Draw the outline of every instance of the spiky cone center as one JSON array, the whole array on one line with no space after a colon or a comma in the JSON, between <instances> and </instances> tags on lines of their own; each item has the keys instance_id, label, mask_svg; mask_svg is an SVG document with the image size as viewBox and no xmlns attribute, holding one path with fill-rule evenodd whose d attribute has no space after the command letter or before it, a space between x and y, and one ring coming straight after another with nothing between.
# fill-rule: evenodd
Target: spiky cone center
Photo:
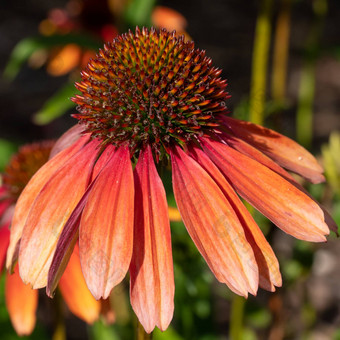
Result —
<instances>
[{"instance_id":1,"label":"spiky cone center","mask_svg":"<svg viewBox=\"0 0 340 340\"><path fill-rule=\"evenodd\" d=\"M145 29L136 29L135 33L129 32L114 39L112 43L107 43L81 74L83 80L75 85L81 94L71 99L78 104L77 109L79 113L73 116L86 126L86 131L102 140L104 144L110 143L116 146L128 144L132 154L137 154L145 145L150 145L157 159L162 158L174 143L181 144L188 142L196 136L200 136L219 125L217 115L226 110L225 101L229 96L225 89L228 83L220 78L221 70L212 66L212 60L205 56L205 52L194 48L194 42L185 42L183 36L179 37L165 30Z\"/></svg>"},{"instance_id":2,"label":"spiky cone center","mask_svg":"<svg viewBox=\"0 0 340 340\"><path fill-rule=\"evenodd\" d=\"M39 142L22 146L16 154L11 159L4 171L3 178L3 182L12 198L16 200L33 175L48 161L51 149L55 143L54 141L45 141L43 142Z\"/></svg>"}]
</instances>

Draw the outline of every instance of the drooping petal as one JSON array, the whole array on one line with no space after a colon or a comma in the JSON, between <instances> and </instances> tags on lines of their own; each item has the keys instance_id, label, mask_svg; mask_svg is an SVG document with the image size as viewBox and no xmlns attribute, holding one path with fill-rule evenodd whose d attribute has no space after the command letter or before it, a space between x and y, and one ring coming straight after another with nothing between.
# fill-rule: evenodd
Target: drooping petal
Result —
<instances>
[{"instance_id":1,"label":"drooping petal","mask_svg":"<svg viewBox=\"0 0 340 340\"><path fill-rule=\"evenodd\" d=\"M139 320L143 326L146 332L150 333L156 325L163 331L167 328L172 319L174 307L174 281L172 257L170 227L167 202L164 187L156 169L152 155L151 148L148 146L145 151L141 151L134 173L135 177L135 207L134 240L133 254L130 267L130 288L131 304Z\"/></svg>"},{"instance_id":2,"label":"drooping petal","mask_svg":"<svg viewBox=\"0 0 340 340\"><path fill-rule=\"evenodd\" d=\"M81 218L79 240L81 264L86 282L91 292L96 299L102 298L107 298L113 287L119 283L125 276L128 270L131 260L133 241L134 195L133 175L129 152L127 148L121 146L114 154L99 174L97 179L90 193Z\"/></svg>"},{"instance_id":3,"label":"drooping petal","mask_svg":"<svg viewBox=\"0 0 340 340\"><path fill-rule=\"evenodd\" d=\"M71 312L86 322L91 324L99 318L101 307L100 301L95 300L87 287L81 268L79 256L79 248L77 243L59 283L59 287L65 301Z\"/></svg>"},{"instance_id":4,"label":"drooping petal","mask_svg":"<svg viewBox=\"0 0 340 340\"><path fill-rule=\"evenodd\" d=\"M35 326L36 318L36 312L38 301L38 291L32 289L29 285L25 285L22 281L19 275L19 269L17 265L14 272L15 273L6 275L5 292L6 307L9 313L12 324L14 328L18 335L22 336L31 334Z\"/></svg>"},{"instance_id":5,"label":"drooping petal","mask_svg":"<svg viewBox=\"0 0 340 340\"><path fill-rule=\"evenodd\" d=\"M81 138L84 127L79 124L77 124L71 128L64 133L56 142L51 151L49 159L53 158L56 154L74 144L77 140Z\"/></svg>"},{"instance_id":6,"label":"drooping petal","mask_svg":"<svg viewBox=\"0 0 340 340\"><path fill-rule=\"evenodd\" d=\"M10 231L7 225L0 227L0 274L2 270L5 262L7 250L9 243L10 235Z\"/></svg>"},{"instance_id":7,"label":"drooping petal","mask_svg":"<svg viewBox=\"0 0 340 340\"><path fill-rule=\"evenodd\" d=\"M88 140L88 137L83 137L73 145L61 152L43 166L31 179L25 188L17 201L11 227L11 232L10 243L7 255L6 264L7 269L11 268L16 260L18 253L18 244L21 238L23 229L34 200L44 186L53 176L59 168L60 168L83 147Z\"/></svg>"},{"instance_id":8,"label":"drooping petal","mask_svg":"<svg viewBox=\"0 0 340 340\"><path fill-rule=\"evenodd\" d=\"M218 186L210 176L195 160L184 153L178 146L175 152L171 153L173 180L173 187L176 201L184 223L196 246L219 281L225 283L236 293L245 296L250 292L255 295L258 287L258 269L254 254L236 214Z\"/></svg>"},{"instance_id":9,"label":"drooping petal","mask_svg":"<svg viewBox=\"0 0 340 340\"><path fill-rule=\"evenodd\" d=\"M223 116L223 119L226 125L235 135L240 137L245 141L260 150L274 160L280 165L304 177L313 183L319 183L324 181L323 170L314 157L305 149L297 143L289 138L282 135L274 131L252 123L235 119L227 116Z\"/></svg>"},{"instance_id":10,"label":"drooping petal","mask_svg":"<svg viewBox=\"0 0 340 340\"><path fill-rule=\"evenodd\" d=\"M109 158L113 153L115 148L112 146L107 146L105 150L95 165L92 175L93 180L86 190L83 196L73 211L66 223L60 235L48 274L48 281L46 289L46 294L52 297L60 279L65 269L79 235L79 227L81 215L86 204L90 193L95 182L98 174L104 166Z\"/></svg>"},{"instance_id":11,"label":"drooping petal","mask_svg":"<svg viewBox=\"0 0 340 340\"><path fill-rule=\"evenodd\" d=\"M274 171L280 175L284 178L291 182L295 182L294 178L284 169L276 163L270 158L257 149L251 145L245 142L240 138L224 134L223 138L229 146L232 146L236 150L264 165L270 169Z\"/></svg>"},{"instance_id":12,"label":"drooping petal","mask_svg":"<svg viewBox=\"0 0 340 340\"><path fill-rule=\"evenodd\" d=\"M282 281L278 261L272 249L246 207L245 207L232 187L217 168L214 164L202 150L197 148L192 148L189 154L202 165L202 166L210 175L219 186L231 205L238 217L244 229L248 241L252 247L259 269L259 283L262 288L271 291L275 291L275 286L282 286Z\"/></svg>"},{"instance_id":13,"label":"drooping petal","mask_svg":"<svg viewBox=\"0 0 340 340\"><path fill-rule=\"evenodd\" d=\"M282 177L265 166L224 144L207 138L202 138L201 141L205 151L225 176L232 184L236 189L239 194L286 233L290 234L297 238L310 241L320 242L326 240L325 236L330 232L324 221L324 214L317 204L293 185Z\"/></svg>"},{"instance_id":14,"label":"drooping petal","mask_svg":"<svg viewBox=\"0 0 340 340\"><path fill-rule=\"evenodd\" d=\"M227 143L235 149L259 162L279 174L288 181L296 187L296 188L304 193L314 201L322 210L324 214L324 219L329 229L336 233L338 236L338 228L335 222L326 209L311 196L309 192L302 187L289 173L282 168L276 163L257 149L253 147L249 144L243 141L236 137L224 135L224 139Z\"/></svg>"},{"instance_id":15,"label":"drooping petal","mask_svg":"<svg viewBox=\"0 0 340 340\"><path fill-rule=\"evenodd\" d=\"M20 275L25 283L31 283L34 288L41 288L46 286L48 272L60 234L72 212L85 192L97 152L98 140L93 140L80 150L60 168L46 184L41 191L35 200L28 217L22 235L19 254Z\"/></svg>"}]
</instances>

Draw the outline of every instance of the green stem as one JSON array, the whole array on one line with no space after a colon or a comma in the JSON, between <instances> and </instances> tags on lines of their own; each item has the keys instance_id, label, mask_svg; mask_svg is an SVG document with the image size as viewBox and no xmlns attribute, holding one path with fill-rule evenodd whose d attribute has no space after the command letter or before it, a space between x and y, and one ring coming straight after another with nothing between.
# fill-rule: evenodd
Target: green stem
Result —
<instances>
[{"instance_id":1,"label":"green stem","mask_svg":"<svg viewBox=\"0 0 340 340\"><path fill-rule=\"evenodd\" d=\"M306 62L303 66L300 83L299 94L299 98L297 114L296 119L297 137L297 141L302 145L308 149L311 145L313 133L313 106L315 90L315 67L314 62Z\"/></svg>"},{"instance_id":2,"label":"green stem","mask_svg":"<svg viewBox=\"0 0 340 340\"><path fill-rule=\"evenodd\" d=\"M313 108L315 92L315 67L319 46L319 41L322 33L325 17L327 13L327 0L314 0L313 5L315 16L315 18L306 47L306 54L304 63L301 74L296 122L297 136L297 141L307 148L310 148L312 142L313 132Z\"/></svg>"},{"instance_id":3,"label":"green stem","mask_svg":"<svg viewBox=\"0 0 340 340\"><path fill-rule=\"evenodd\" d=\"M259 14L257 20L255 34L253 55L252 68L252 75L250 95L250 119L253 123L262 125L264 118L265 99L267 70L268 66L268 56L271 32L271 19L273 0L262 0Z\"/></svg>"},{"instance_id":4,"label":"green stem","mask_svg":"<svg viewBox=\"0 0 340 340\"><path fill-rule=\"evenodd\" d=\"M149 334L145 331L143 326L142 325L137 318L137 331L136 329L137 336L137 340L152 340L152 332Z\"/></svg>"},{"instance_id":5,"label":"green stem","mask_svg":"<svg viewBox=\"0 0 340 340\"><path fill-rule=\"evenodd\" d=\"M233 294L232 302L231 306L230 327L229 336L231 340L240 340L244 339L243 334L243 320L244 314L245 298L235 294Z\"/></svg>"},{"instance_id":6,"label":"green stem","mask_svg":"<svg viewBox=\"0 0 340 340\"><path fill-rule=\"evenodd\" d=\"M54 331L52 336L52 340L66 340L66 332L64 320L63 309L63 303L62 298L59 291L57 289L55 296L53 300L53 304L55 309L55 315L56 313L55 320L55 326Z\"/></svg>"},{"instance_id":7,"label":"green stem","mask_svg":"<svg viewBox=\"0 0 340 340\"><path fill-rule=\"evenodd\" d=\"M285 102L286 83L287 69L289 50L289 44L291 16L291 0L281 0L281 9L278 15L276 27L275 36L273 58L273 68L271 90L273 98L277 104L281 105Z\"/></svg>"}]
</instances>

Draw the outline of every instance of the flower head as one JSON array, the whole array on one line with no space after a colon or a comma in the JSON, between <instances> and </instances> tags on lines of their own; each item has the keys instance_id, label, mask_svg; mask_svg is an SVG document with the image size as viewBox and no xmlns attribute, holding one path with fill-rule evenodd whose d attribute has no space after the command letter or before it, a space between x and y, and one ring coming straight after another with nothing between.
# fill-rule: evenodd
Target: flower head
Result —
<instances>
[{"instance_id":1,"label":"flower head","mask_svg":"<svg viewBox=\"0 0 340 340\"><path fill-rule=\"evenodd\" d=\"M138 158L140 150L149 145L157 159L168 153L169 146L176 144L181 145L193 140L219 124L214 118L217 114L226 110L225 101L228 97L225 87L227 82L218 77L222 71L212 66L212 60L205 56L205 52L194 48L193 42L184 42L183 36L177 37L174 33L170 33L165 30L157 31L153 29L140 31L137 29L135 33L130 32L120 36L104 46L95 59L91 61L82 73L82 82L75 85L83 93L72 100L78 105L79 114L73 116L86 126L85 131L98 138L105 144L111 144L115 146L128 145L132 155Z\"/></svg>"},{"instance_id":2,"label":"flower head","mask_svg":"<svg viewBox=\"0 0 340 340\"><path fill-rule=\"evenodd\" d=\"M13 215L13 210L16 202L24 187L35 173L48 161L51 150L55 143L51 141L46 141L22 146L16 154L11 159L6 167L3 176L3 183L0 189L0 270L2 270L5 259L10 237L10 232L9 228ZM38 299L38 291L32 289L23 283L19 276L18 269L16 266L13 273L6 274L6 280L5 291L6 303L13 326L19 335L26 335L31 333L35 324L35 315ZM87 322L92 322L99 316L100 308L99 302L95 301L87 289L81 272L78 252L78 248L76 248L66 269L60 281L59 287L66 302L73 313Z\"/></svg>"},{"instance_id":3,"label":"flower head","mask_svg":"<svg viewBox=\"0 0 340 340\"><path fill-rule=\"evenodd\" d=\"M87 285L95 298L107 297L113 288L130 272L130 295L132 307L148 333L156 326L163 330L167 328L173 316L174 283L170 229L166 194L156 166L160 167L171 161L173 186L176 202L184 223L193 241L218 280L227 284L231 290L240 295L256 294L258 286L271 291L282 284L278 262L270 246L237 194L248 201L284 231L298 238L313 241L324 241L330 227L335 230L334 223L318 204L313 200L283 167L295 172L314 182L323 181L322 169L307 151L291 140L271 130L229 117L225 104L229 94L225 91L226 82L219 77L221 71L213 67L210 59L191 42L187 42L164 30L159 31L136 28L135 33L130 32L115 39L105 46L82 73L82 81L76 85L82 93L73 99L78 105L78 114L73 116L81 123L62 137L56 154L34 177L27 186L19 199L14 216L7 265L11 266L16 257L15 250L20 241L19 260L21 277L36 288L47 286L47 292L51 295L65 267L75 243L79 238L79 250L82 269Z\"/></svg>"}]
</instances>

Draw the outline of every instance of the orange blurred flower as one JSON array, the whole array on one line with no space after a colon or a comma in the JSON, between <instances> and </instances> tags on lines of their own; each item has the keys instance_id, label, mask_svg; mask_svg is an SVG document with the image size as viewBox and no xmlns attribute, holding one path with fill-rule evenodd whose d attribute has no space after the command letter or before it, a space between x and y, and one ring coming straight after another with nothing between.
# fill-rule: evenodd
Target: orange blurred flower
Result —
<instances>
[{"instance_id":1,"label":"orange blurred flower","mask_svg":"<svg viewBox=\"0 0 340 340\"><path fill-rule=\"evenodd\" d=\"M103 41L110 41L119 33L113 22L113 16L108 5L107 1L87 0L88 1L76 0L69 0L64 8L54 8L48 13L48 17L41 22L39 26L39 30L42 35L51 36L57 34L64 35L72 33L81 33L96 37ZM55 46L49 51L47 61L47 72L53 76L62 76L67 74L77 68L84 67L94 54L93 50L85 48L74 43L61 46ZM46 61L46 57L41 55L33 54L29 62L33 67L39 67Z\"/></svg>"},{"instance_id":2,"label":"orange blurred flower","mask_svg":"<svg viewBox=\"0 0 340 340\"><path fill-rule=\"evenodd\" d=\"M152 12L151 19L153 25L158 28L164 28L169 31L175 30L178 35L184 35L187 41L191 39L189 35L186 31L187 23L186 18L182 14L171 8L163 6L155 6Z\"/></svg>"},{"instance_id":3,"label":"orange blurred flower","mask_svg":"<svg viewBox=\"0 0 340 340\"><path fill-rule=\"evenodd\" d=\"M41 166L47 162L52 147L55 142L43 142L23 146L15 156L13 156L3 175L4 182L0 189L0 271L3 267L10 238L10 231L9 227L13 216L14 205L18 197L25 186L30 179ZM69 262L59 284L60 289L63 297L70 310L77 316L90 324L99 318L101 303L95 300L88 290L80 267L78 246L76 245ZM6 276L5 293L6 303L13 326L19 335L27 335L31 333L34 328L36 319L36 311L38 300L38 291L33 289L28 285L24 284L19 276L19 269L16 264L13 274L7 273Z\"/></svg>"},{"instance_id":4,"label":"orange blurred flower","mask_svg":"<svg viewBox=\"0 0 340 340\"><path fill-rule=\"evenodd\" d=\"M321 168L311 154L293 141L271 130L229 117L225 102L230 97L225 90L227 83L219 77L222 71L214 67L204 52L194 48L194 44L164 30L137 30L123 35L106 45L82 73L82 80L76 87L82 92L73 99L77 103L79 113L73 116L81 122L61 138L51 160L43 166L26 187L19 199L14 216L6 266L11 267L18 255L21 278L35 288L47 287L47 294L52 295L75 243L79 239L80 261L87 286L96 299L108 297L112 289L130 272L130 296L132 307L148 333L156 326L165 331L172 319L174 304L174 283L170 229L166 194L157 169L171 163L174 195L183 221L193 241L218 280L227 284L230 289L240 295L256 294L258 286L271 291L282 284L279 265L274 253L254 220L239 198L239 194L286 232L300 239L318 242L325 241L330 227L335 230L335 224L317 203L306 194L284 167L316 183L324 180Z\"/></svg>"}]
</instances>

